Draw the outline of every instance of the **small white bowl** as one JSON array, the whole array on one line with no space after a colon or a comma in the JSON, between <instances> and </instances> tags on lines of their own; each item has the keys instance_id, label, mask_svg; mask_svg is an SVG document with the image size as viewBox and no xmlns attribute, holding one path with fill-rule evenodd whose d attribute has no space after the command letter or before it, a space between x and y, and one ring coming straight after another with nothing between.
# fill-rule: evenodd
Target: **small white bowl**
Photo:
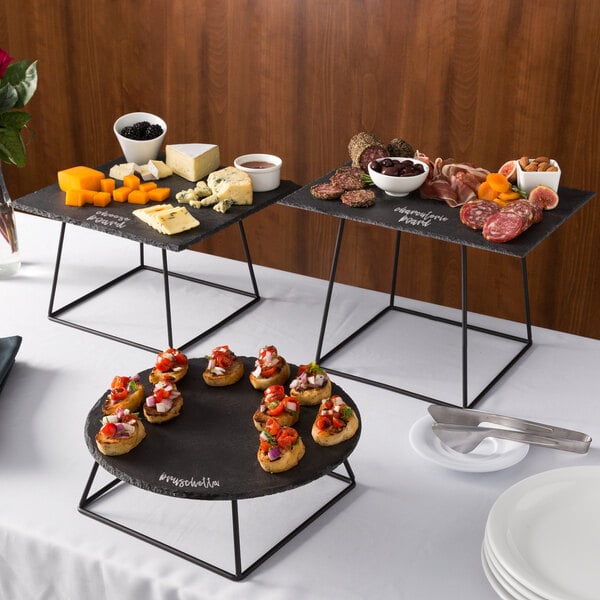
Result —
<instances>
[{"instance_id":1,"label":"small white bowl","mask_svg":"<svg viewBox=\"0 0 600 600\"><path fill-rule=\"evenodd\" d=\"M523 170L519 162L517 160L517 187L527 193L540 184L549 187L557 193L561 175L559 164L554 160L550 160L550 164L557 167L558 171L533 171L529 172Z\"/></svg>"},{"instance_id":2,"label":"small white bowl","mask_svg":"<svg viewBox=\"0 0 600 600\"><path fill-rule=\"evenodd\" d=\"M167 130L166 122L161 118L153 114L144 112L133 112L124 115L117 119L113 125L113 129L127 162L131 162L141 165L148 163L149 160L153 160L157 158L160 152ZM151 124L157 124L162 127L163 133L159 136L150 140L135 140L125 137L120 133L123 128L142 121L147 121Z\"/></svg>"},{"instance_id":3,"label":"small white bowl","mask_svg":"<svg viewBox=\"0 0 600 600\"><path fill-rule=\"evenodd\" d=\"M234 160L234 166L238 169L247 173L252 178L252 183L253 191L258 192L270 191L280 186L280 176L282 161L279 157L269 154L254 153L240 156Z\"/></svg>"},{"instance_id":4,"label":"small white bowl","mask_svg":"<svg viewBox=\"0 0 600 600\"><path fill-rule=\"evenodd\" d=\"M416 190L425 182L429 171L429 166L424 162L416 159L395 157L385 157L376 160L380 163L386 160L410 161L414 164L421 164L424 169L423 173L411 176L401 176L387 175L374 171L369 164L368 170L370 178L376 186L384 191L388 195L396 197L403 197Z\"/></svg>"}]
</instances>

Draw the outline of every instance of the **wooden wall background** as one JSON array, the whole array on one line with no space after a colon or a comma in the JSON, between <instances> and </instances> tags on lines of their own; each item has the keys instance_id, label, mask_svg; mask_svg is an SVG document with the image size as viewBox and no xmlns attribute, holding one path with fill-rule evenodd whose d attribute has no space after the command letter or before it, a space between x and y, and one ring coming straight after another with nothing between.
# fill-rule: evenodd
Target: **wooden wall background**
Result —
<instances>
[{"instance_id":1,"label":"wooden wall background","mask_svg":"<svg viewBox=\"0 0 600 600\"><path fill-rule=\"evenodd\" d=\"M551 155L562 165L562 185L597 191L600 187L600 2L596 0L168 0L4 0L0 5L0 45L16 58L39 59L39 90L27 109L33 114L26 167L3 169L14 198L54 182L57 170L78 164L97 165L120 154L112 129L114 119L124 113L142 109L160 114L168 123L167 143L218 142L224 162L231 164L236 155L254 151L273 152L284 158L283 177L305 184L347 160L347 142L358 130L371 130L386 140L400 136L431 156L453 157L495 170L506 160L523 155ZM533 322L540 326L600 338L598 261L600 206L596 198L528 257ZM275 205L248 220L247 230L255 263L326 278L336 229L336 220ZM450 306L460 306L459 252L456 246L406 235L397 292L402 295ZM469 307L474 311L521 321L520 261L480 251L469 250ZM348 223L345 239L350 248L338 270L339 281L387 291L393 236L392 232ZM203 251L241 258L236 232L224 232L200 246Z\"/></svg>"}]
</instances>

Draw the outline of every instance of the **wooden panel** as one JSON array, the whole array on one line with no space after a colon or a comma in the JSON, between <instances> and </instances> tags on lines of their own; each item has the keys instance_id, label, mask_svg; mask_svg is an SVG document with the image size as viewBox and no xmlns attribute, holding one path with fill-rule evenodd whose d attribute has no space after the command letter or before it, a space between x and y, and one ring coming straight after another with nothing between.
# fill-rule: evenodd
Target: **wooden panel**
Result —
<instances>
[{"instance_id":1,"label":"wooden panel","mask_svg":"<svg viewBox=\"0 0 600 600\"><path fill-rule=\"evenodd\" d=\"M120 153L111 125L120 114L134 110L157 112L168 121L167 142L206 141L219 143L224 162L231 163L236 155L254 151L273 152L284 158L283 177L304 184L347 160L347 142L358 130L371 130L386 140L400 136L431 156L454 157L495 170L506 160L525 154L548 154L560 161L565 185L594 190L600 189L600 71L599 50L600 4L595 0L454 0L328 0L230 0L97 2L89 3L23 0L0 6L0 38L13 57L39 59L40 89L28 107L33 116L25 169L4 168L12 194L18 196L55 181L56 170L77 164L98 164ZM600 338L600 318L595 311L600 293L597 263L600 211L595 200L530 255L529 264L533 322L538 325ZM277 206L249 219L247 228L255 263L326 278L337 225L332 219ZM460 305L459 250L443 243L404 236L398 294L452 306ZM475 311L521 320L519 262L482 252L469 252L469 306ZM393 233L354 224L347 227L344 255L339 268L339 281L388 291ZM224 232L198 249L241 259L236 231Z\"/></svg>"}]
</instances>

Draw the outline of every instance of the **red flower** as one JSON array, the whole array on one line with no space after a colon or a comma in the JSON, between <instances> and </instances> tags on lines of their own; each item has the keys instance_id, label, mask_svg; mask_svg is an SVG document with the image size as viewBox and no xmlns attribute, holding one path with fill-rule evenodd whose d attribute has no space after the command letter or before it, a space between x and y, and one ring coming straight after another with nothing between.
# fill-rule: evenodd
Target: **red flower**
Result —
<instances>
[{"instance_id":1,"label":"red flower","mask_svg":"<svg viewBox=\"0 0 600 600\"><path fill-rule=\"evenodd\" d=\"M6 70L9 65L13 60L13 58L9 56L8 52L3 49L0 49L0 78L2 78Z\"/></svg>"}]
</instances>

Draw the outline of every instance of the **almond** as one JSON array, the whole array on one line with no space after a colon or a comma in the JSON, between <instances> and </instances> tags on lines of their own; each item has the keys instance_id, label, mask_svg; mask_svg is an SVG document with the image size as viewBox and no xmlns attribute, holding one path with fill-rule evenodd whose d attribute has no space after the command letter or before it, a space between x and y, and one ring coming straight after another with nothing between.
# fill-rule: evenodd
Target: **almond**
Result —
<instances>
[{"instance_id":1,"label":"almond","mask_svg":"<svg viewBox=\"0 0 600 600\"><path fill-rule=\"evenodd\" d=\"M537 168L537 164L536 162L532 162L530 163L523 169L527 172L534 172L538 170Z\"/></svg>"},{"instance_id":2,"label":"almond","mask_svg":"<svg viewBox=\"0 0 600 600\"><path fill-rule=\"evenodd\" d=\"M529 164L529 158L526 156L522 156L518 161L522 169L526 169L526 168Z\"/></svg>"},{"instance_id":3,"label":"almond","mask_svg":"<svg viewBox=\"0 0 600 600\"><path fill-rule=\"evenodd\" d=\"M540 156L540 157L535 158L535 161L539 163L550 162L550 160L548 157L544 156Z\"/></svg>"},{"instance_id":4,"label":"almond","mask_svg":"<svg viewBox=\"0 0 600 600\"><path fill-rule=\"evenodd\" d=\"M550 165L549 161L543 161L538 164L538 171L547 171Z\"/></svg>"}]
</instances>

